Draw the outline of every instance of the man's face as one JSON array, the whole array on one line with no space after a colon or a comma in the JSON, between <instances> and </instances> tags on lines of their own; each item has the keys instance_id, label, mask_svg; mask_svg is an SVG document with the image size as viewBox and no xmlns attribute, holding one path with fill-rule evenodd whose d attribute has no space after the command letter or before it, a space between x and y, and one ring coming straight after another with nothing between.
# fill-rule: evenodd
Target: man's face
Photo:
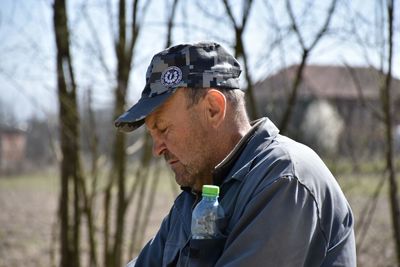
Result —
<instances>
[{"instance_id":1,"label":"man's face","mask_svg":"<svg viewBox=\"0 0 400 267\"><path fill-rule=\"evenodd\" d=\"M188 108L187 100L185 94L184 89L178 89L167 101L148 116L145 121L146 126L153 140L153 155L163 157L175 174L175 178L177 183L182 186L187 186L199 192L202 185L211 182L211 173L214 167L210 155L212 151L210 144L207 141L210 135L205 122L201 115L201 101L197 104Z\"/></svg>"}]
</instances>

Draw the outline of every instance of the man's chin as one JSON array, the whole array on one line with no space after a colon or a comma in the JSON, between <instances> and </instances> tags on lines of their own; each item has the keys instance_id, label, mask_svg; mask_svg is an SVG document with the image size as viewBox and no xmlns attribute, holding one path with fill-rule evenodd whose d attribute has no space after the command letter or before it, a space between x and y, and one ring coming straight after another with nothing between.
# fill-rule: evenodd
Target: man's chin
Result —
<instances>
[{"instance_id":1,"label":"man's chin","mask_svg":"<svg viewBox=\"0 0 400 267\"><path fill-rule=\"evenodd\" d=\"M175 180L178 185L182 187L191 187L191 184L185 179L176 175L175 176Z\"/></svg>"},{"instance_id":2,"label":"man's chin","mask_svg":"<svg viewBox=\"0 0 400 267\"><path fill-rule=\"evenodd\" d=\"M191 188L192 191L196 192L200 192L203 190L200 188L196 188L196 185L192 182L191 182L187 179L176 176L175 175L175 180L176 182L180 187Z\"/></svg>"}]
</instances>

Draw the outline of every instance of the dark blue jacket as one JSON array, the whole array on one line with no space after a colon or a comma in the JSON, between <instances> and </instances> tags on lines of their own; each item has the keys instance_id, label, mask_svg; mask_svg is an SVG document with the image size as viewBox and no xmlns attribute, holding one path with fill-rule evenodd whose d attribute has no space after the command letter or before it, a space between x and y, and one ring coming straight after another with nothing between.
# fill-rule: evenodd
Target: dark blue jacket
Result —
<instances>
[{"instance_id":1,"label":"dark blue jacket","mask_svg":"<svg viewBox=\"0 0 400 267\"><path fill-rule=\"evenodd\" d=\"M244 137L226 159L215 168L214 181L221 186L220 202L226 214L225 224L221 229L226 238L210 244L195 244L196 248L204 251L193 256L190 238L191 213L197 197L188 190L184 190L177 198L169 214L163 221L158 233L143 249L139 255L129 266L145 267L158 266L206 266L206 263L198 264L201 257L209 255L211 266L240 266L253 267L260 266L293 267L342 266L351 267L356 266L356 259L353 216L350 207L334 177L316 153L309 148L286 137L279 135L278 130L269 119L265 118L257 122L248 135Z\"/></svg>"}]
</instances>

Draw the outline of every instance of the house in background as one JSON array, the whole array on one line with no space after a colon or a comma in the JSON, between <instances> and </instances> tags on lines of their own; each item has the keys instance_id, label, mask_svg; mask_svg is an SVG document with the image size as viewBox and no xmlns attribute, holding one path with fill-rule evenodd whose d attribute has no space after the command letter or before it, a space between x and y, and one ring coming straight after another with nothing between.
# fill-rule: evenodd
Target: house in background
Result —
<instances>
[{"instance_id":1,"label":"house in background","mask_svg":"<svg viewBox=\"0 0 400 267\"><path fill-rule=\"evenodd\" d=\"M26 134L23 130L2 125L0 125L0 174L8 174L15 173L23 169L26 151Z\"/></svg>"},{"instance_id":2,"label":"house in background","mask_svg":"<svg viewBox=\"0 0 400 267\"><path fill-rule=\"evenodd\" d=\"M374 111L380 112L381 108L380 97L380 89L384 81L384 77L377 69L357 67L347 68L343 66L321 65L307 65L303 73L303 79L298 91L296 104L293 111L287 134L295 139L305 142L315 148L333 149L353 157L357 157L357 153L367 146L373 151L383 146L383 124L373 115ZM257 101L259 112L269 117L278 125L285 110L292 84L295 77L298 65L294 65L282 70L266 79L255 84L254 94ZM394 107L400 108L400 80L392 79L392 95L391 100ZM394 112L395 125L400 125L400 116ZM321 144L325 139L329 144Z\"/></svg>"}]
</instances>

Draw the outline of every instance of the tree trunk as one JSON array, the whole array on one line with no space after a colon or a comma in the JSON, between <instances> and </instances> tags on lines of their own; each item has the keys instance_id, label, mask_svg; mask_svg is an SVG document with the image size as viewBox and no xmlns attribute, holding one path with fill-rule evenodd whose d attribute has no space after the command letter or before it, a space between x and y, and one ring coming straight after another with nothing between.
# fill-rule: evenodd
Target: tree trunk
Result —
<instances>
[{"instance_id":1,"label":"tree trunk","mask_svg":"<svg viewBox=\"0 0 400 267\"><path fill-rule=\"evenodd\" d=\"M301 83L304 69L309 55L318 43L328 30L331 20L336 8L337 0L332 0L329 8L327 16L322 26L317 33L311 44L307 46L304 41L304 37L300 31L300 29L295 17L291 4L291 0L286 0L286 7L291 21L291 25L294 32L302 49L302 57L300 65L297 70L296 77L292 84L292 89L288 99L287 105L279 125L280 131L283 134L285 134L289 126L292 114L296 104L297 100L298 89Z\"/></svg>"},{"instance_id":2,"label":"tree trunk","mask_svg":"<svg viewBox=\"0 0 400 267\"><path fill-rule=\"evenodd\" d=\"M168 17L167 24L167 30L166 43L165 47L167 48L171 46L172 42L172 37L173 23L177 7L179 0L173 0L173 2L171 8L170 13Z\"/></svg>"},{"instance_id":3,"label":"tree trunk","mask_svg":"<svg viewBox=\"0 0 400 267\"><path fill-rule=\"evenodd\" d=\"M300 64L296 71L296 76L293 82L291 92L288 98L288 100L286 108L281 120L279 127L280 131L282 134L286 134L288 126L289 126L291 117L297 101L298 88L299 89L302 79L303 72L306 65L306 63L308 56L308 50L304 50L302 55L302 59Z\"/></svg>"},{"instance_id":4,"label":"tree trunk","mask_svg":"<svg viewBox=\"0 0 400 267\"><path fill-rule=\"evenodd\" d=\"M228 0L222 0L222 1L235 33L235 47L234 45L235 53L235 57L238 58L242 57L245 71L245 78L247 83L247 87L246 94L248 104L247 105L249 109L249 116L251 120L257 119L259 115L258 113L257 104L255 100L253 86L253 82L251 77L249 68L248 63L248 58L244 47L243 38L243 34L246 26L253 1L251 0L243 0L243 13L241 19L241 24L239 25L234 17L233 12Z\"/></svg>"},{"instance_id":5,"label":"tree trunk","mask_svg":"<svg viewBox=\"0 0 400 267\"><path fill-rule=\"evenodd\" d=\"M126 138L124 134L120 132L116 132L113 148L112 157L112 166L110 174L110 178L105 195L104 239L105 237L104 258L105 266L110 267L117 267L122 266L122 252L125 228L125 218L127 208L126 199L126 154L125 150L126 142ZM117 85L115 91L115 95L114 118L120 115L124 112L130 72L134 49L139 31L139 26L137 22L138 8L138 0L133 0L133 21L131 27L131 37L127 39L126 6L125 0L119 0L119 15L118 20L119 30L118 39L115 44L115 49L117 57ZM113 235L113 237L110 241L110 222L112 195L112 186L117 185L117 193L115 205L116 212Z\"/></svg>"},{"instance_id":6,"label":"tree trunk","mask_svg":"<svg viewBox=\"0 0 400 267\"><path fill-rule=\"evenodd\" d=\"M386 145L386 160L387 170L389 174L389 180L390 184L389 195L393 228L393 235L395 243L397 255L397 261L399 267L400 265L400 212L398 192L398 186L396 178L396 173L394 161L393 144L393 135L392 131L393 127L392 109L391 102L391 91L392 71L393 49L393 39L394 7L394 1L390 0L387 4L389 45L388 62L388 71L385 78L384 86L382 92L382 101L384 114Z\"/></svg>"},{"instance_id":7,"label":"tree trunk","mask_svg":"<svg viewBox=\"0 0 400 267\"><path fill-rule=\"evenodd\" d=\"M62 155L61 166L61 190L59 202L59 213L61 224L60 234L61 238L60 254L60 267L79 267L80 265L80 208L79 186L80 172L79 147L79 121L76 97L76 88L69 47L69 33L67 23L67 13L65 0L55 0L54 5L54 14L53 18L57 51L57 81L59 105L60 133L60 138ZM73 210L69 210L72 206Z\"/></svg>"},{"instance_id":8,"label":"tree trunk","mask_svg":"<svg viewBox=\"0 0 400 267\"><path fill-rule=\"evenodd\" d=\"M242 51L242 56L244 64L246 83L247 81L247 89L246 91L249 110L250 119L253 120L258 119L260 114L258 112L257 102L255 101L254 90L253 82L251 77L250 72L248 65L247 55L244 50L243 50ZM243 49L243 44L241 47Z\"/></svg>"},{"instance_id":9,"label":"tree trunk","mask_svg":"<svg viewBox=\"0 0 400 267\"><path fill-rule=\"evenodd\" d=\"M91 156L91 192L86 189L86 185L82 179L82 185L85 211L87 219L87 228L89 244L89 267L98 267L98 262L96 234L96 223L93 217L93 202L97 188L98 172L98 161L99 157L98 148L98 138L94 112L92 106L92 91L93 90L89 89L88 94L87 111L89 123L89 140Z\"/></svg>"}]
</instances>

